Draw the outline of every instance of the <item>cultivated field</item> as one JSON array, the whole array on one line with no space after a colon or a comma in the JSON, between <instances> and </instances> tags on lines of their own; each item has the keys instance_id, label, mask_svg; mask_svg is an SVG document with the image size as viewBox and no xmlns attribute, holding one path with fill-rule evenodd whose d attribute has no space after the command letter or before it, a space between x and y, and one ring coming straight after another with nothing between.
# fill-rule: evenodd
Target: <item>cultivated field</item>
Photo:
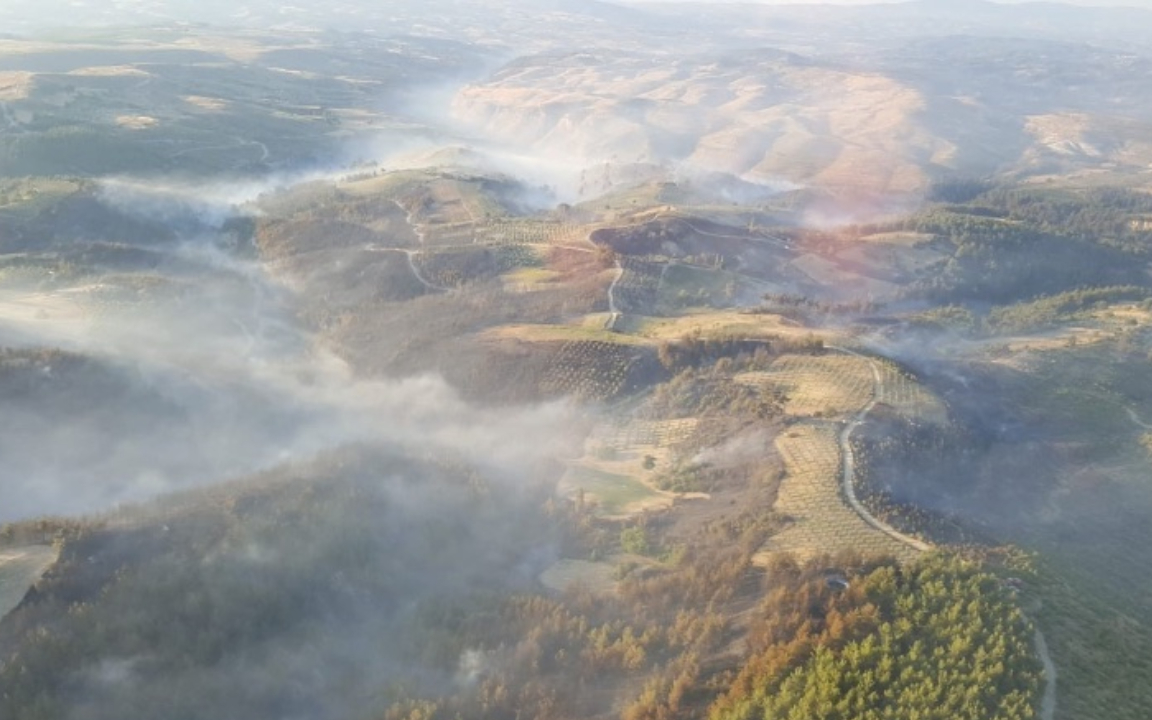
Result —
<instances>
[{"instance_id":1,"label":"cultivated field","mask_svg":"<svg viewBox=\"0 0 1152 720\"><path fill-rule=\"evenodd\" d=\"M801 417L828 417L844 415L862 410L872 398L875 382L871 367L866 359L850 355L829 354L819 356L797 355L785 355L775 360L768 371L743 373L737 377L738 381L757 387L779 390L785 395L785 411L791 415Z\"/></svg>"},{"instance_id":2,"label":"cultivated field","mask_svg":"<svg viewBox=\"0 0 1152 720\"><path fill-rule=\"evenodd\" d=\"M738 381L757 387L773 388L784 393L786 413L798 417L838 417L862 411L873 398L905 417L932 422L946 421L946 410L941 401L898 366L890 361L846 354L827 354L818 356L798 355L784 355L777 359L767 371L743 373L737 377Z\"/></svg>"},{"instance_id":3,"label":"cultivated field","mask_svg":"<svg viewBox=\"0 0 1152 720\"><path fill-rule=\"evenodd\" d=\"M699 422L696 418L665 420L624 420L604 427L601 431L603 444L620 450L635 446L649 446L655 448L667 448L683 442L692 436Z\"/></svg>"},{"instance_id":4,"label":"cultivated field","mask_svg":"<svg viewBox=\"0 0 1152 720\"><path fill-rule=\"evenodd\" d=\"M879 382L877 388L877 402L885 404L906 418L941 424L947 421L947 410L941 400L927 389L908 373L891 361L880 359L868 359L879 374Z\"/></svg>"},{"instance_id":5,"label":"cultivated field","mask_svg":"<svg viewBox=\"0 0 1152 720\"><path fill-rule=\"evenodd\" d=\"M788 527L768 540L758 557L761 562L778 553L789 553L801 558L851 549L865 554L890 555L902 560L910 560L919 555L916 551L866 523L843 500L840 487L841 461L836 426L820 422L804 422L793 426L777 438L776 447L785 461L786 475L780 487L775 509L790 519Z\"/></svg>"},{"instance_id":6,"label":"cultivated field","mask_svg":"<svg viewBox=\"0 0 1152 720\"><path fill-rule=\"evenodd\" d=\"M501 245L553 245L586 247L590 250L594 247L587 240L588 230L583 225L552 223L526 219L502 219L485 223L477 232L477 240L486 244Z\"/></svg>"},{"instance_id":7,"label":"cultivated field","mask_svg":"<svg viewBox=\"0 0 1152 720\"><path fill-rule=\"evenodd\" d=\"M621 391L627 379L629 369L634 361L634 354L631 348L613 343L583 340L566 343L555 357L552 365L541 384L542 390L549 395L556 394L571 395L584 399L601 399L613 397Z\"/></svg>"}]
</instances>

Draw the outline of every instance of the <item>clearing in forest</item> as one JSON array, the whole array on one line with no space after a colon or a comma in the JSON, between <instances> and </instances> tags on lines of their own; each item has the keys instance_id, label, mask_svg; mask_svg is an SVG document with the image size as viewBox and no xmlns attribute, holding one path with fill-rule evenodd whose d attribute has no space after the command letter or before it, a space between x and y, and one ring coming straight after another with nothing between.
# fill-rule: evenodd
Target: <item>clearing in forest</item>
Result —
<instances>
[{"instance_id":1,"label":"clearing in forest","mask_svg":"<svg viewBox=\"0 0 1152 720\"><path fill-rule=\"evenodd\" d=\"M708 498L703 493L679 493L658 489L654 483L657 468L667 468L671 463L676 445L684 442L695 432L698 422L696 418L660 420L644 420L627 418L599 424L589 437L584 458L570 466L561 481L560 490L564 496L573 497L583 491L587 502L594 502L599 515L611 517L624 517L671 506L676 498Z\"/></svg>"},{"instance_id":2,"label":"clearing in forest","mask_svg":"<svg viewBox=\"0 0 1152 720\"><path fill-rule=\"evenodd\" d=\"M558 592L564 592L576 587L581 587L598 594L613 592L616 586L616 567L614 563L562 558L545 570L540 576L540 581L547 587Z\"/></svg>"},{"instance_id":3,"label":"clearing in forest","mask_svg":"<svg viewBox=\"0 0 1152 720\"><path fill-rule=\"evenodd\" d=\"M583 492L586 503L595 503L598 514L609 517L619 517L641 513L646 510L667 507L672 503L672 496L658 491L627 474L607 471L584 464L572 464L560 480L560 490L563 495L571 497Z\"/></svg>"}]
</instances>

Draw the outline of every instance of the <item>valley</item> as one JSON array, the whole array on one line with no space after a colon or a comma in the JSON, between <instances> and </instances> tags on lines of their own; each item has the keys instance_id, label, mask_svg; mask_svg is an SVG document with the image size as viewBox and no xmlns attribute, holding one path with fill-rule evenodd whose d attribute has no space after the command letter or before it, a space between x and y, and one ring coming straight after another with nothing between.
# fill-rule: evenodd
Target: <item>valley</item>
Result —
<instances>
[{"instance_id":1,"label":"valley","mask_svg":"<svg viewBox=\"0 0 1152 720\"><path fill-rule=\"evenodd\" d=\"M726 7L738 30L683 31L692 7L549 3L535 15L516 4L483 12L433 4L389 9L389 33L263 23L283 10L255 3L234 27L169 23L0 38L0 719L215 717L415 720L618 717L629 720L932 717L1144 720L1152 706L1148 541L1152 336L1152 111L1139 85L1151 61L1130 43L1089 44L1096 30L1059 24L1011 40L981 29L1011 9L973 10L972 35L903 35L881 19L905 11L900 28L921 28L917 7L844 10L872 32L870 45L833 22L817 43L810 19L785 8ZM361 23L386 11L342 2L332 23Z\"/></svg>"}]
</instances>

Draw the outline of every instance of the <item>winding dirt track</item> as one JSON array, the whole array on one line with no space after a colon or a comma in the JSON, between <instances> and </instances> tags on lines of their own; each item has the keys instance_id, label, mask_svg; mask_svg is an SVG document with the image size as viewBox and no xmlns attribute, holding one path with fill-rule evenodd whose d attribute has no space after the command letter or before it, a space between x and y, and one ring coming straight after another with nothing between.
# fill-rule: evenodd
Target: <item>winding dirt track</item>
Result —
<instances>
[{"instance_id":1,"label":"winding dirt track","mask_svg":"<svg viewBox=\"0 0 1152 720\"><path fill-rule=\"evenodd\" d=\"M623 277L624 273L624 269L617 256L615 261L616 269L616 276L613 280L608 289L607 294L609 309L609 315L604 329L611 331L614 330L621 314L615 299L615 290L618 284Z\"/></svg>"},{"instance_id":2,"label":"winding dirt track","mask_svg":"<svg viewBox=\"0 0 1152 720\"><path fill-rule=\"evenodd\" d=\"M851 446L851 435L865 420L878 401L884 389L882 376L874 360L863 354L846 348L828 345L828 349L865 359L869 363L874 379L872 400L845 425L839 436L842 464L842 489L846 501L862 520L895 539L921 552L932 550L932 545L902 533L871 514L858 500L855 490L854 456ZM1041 701L1040 720L1054 720L1056 705L1056 687L1057 669L1051 657L1045 637L1036 622L1032 621L1034 629L1034 648L1044 668L1045 684ZM1134 423L1144 426L1132 409L1127 409Z\"/></svg>"},{"instance_id":3,"label":"winding dirt track","mask_svg":"<svg viewBox=\"0 0 1152 720\"><path fill-rule=\"evenodd\" d=\"M408 250L402 250L405 254L411 271L415 278L426 287L431 290L439 292L449 292L451 288L440 286L433 283L428 280L422 275L414 261L414 257L418 251Z\"/></svg>"},{"instance_id":4,"label":"winding dirt track","mask_svg":"<svg viewBox=\"0 0 1152 720\"><path fill-rule=\"evenodd\" d=\"M871 401L855 415L843 428L839 436L839 440L842 462L841 484L844 497L856 514L869 525L910 547L922 552L931 550L932 546L920 540L900 532L891 526L872 515L858 500L855 489L854 453L851 444L851 437L854 431L865 422L867 416L876 405L883 390L883 382L882 377L874 361L862 354L845 348L828 346L833 350L865 359L869 364L874 381Z\"/></svg>"},{"instance_id":5,"label":"winding dirt track","mask_svg":"<svg viewBox=\"0 0 1152 720\"><path fill-rule=\"evenodd\" d=\"M1125 409L1131 421L1142 429L1148 430L1152 430L1152 425L1149 424L1143 421L1137 413L1136 410L1130 407L1126 407Z\"/></svg>"}]
</instances>

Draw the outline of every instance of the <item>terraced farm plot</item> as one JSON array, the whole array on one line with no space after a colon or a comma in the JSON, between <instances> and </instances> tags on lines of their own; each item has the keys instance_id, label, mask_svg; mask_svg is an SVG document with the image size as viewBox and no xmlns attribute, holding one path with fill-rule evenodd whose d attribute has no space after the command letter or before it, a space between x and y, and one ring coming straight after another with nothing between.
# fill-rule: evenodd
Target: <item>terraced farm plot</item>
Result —
<instances>
[{"instance_id":1,"label":"terraced farm plot","mask_svg":"<svg viewBox=\"0 0 1152 720\"><path fill-rule=\"evenodd\" d=\"M914 559L918 552L868 524L843 501L840 488L841 460L836 426L829 423L808 422L795 425L776 439L776 446L785 463L786 475L780 486L775 509L790 518L789 526L769 539L758 557L761 562L778 553L790 553L802 559L825 553L853 550L868 554L891 555L903 561Z\"/></svg>"},{"instance_id":2,"label":"terraced farm plot","mask_svg":"<svg viewBox=\"0 0 1152 720\"><path fill-rule=\"evenodd\" d=\"M613 290L615 302L620 311L633 313L649 311L655 307L663 264L624 256L618 260L623 271Z\"/></svg>"},{"instance_id":3,"label":"terraced farm plot","mask_svg":"<svg viewBox=\"0 0 1152 720\"><path fill-rule=\"evenodd\" d=\"M422 245L426 247L448 247L473 244L477 242L475 227L472 223L443 223L423 221L417 221L417 228L423 240Z\"/></svg>"},{"instance_id":4,"label":"terraced farm plot","mask_svg":"<svg viewBox=\"0 0 1152 720\"><path fill-rule=\"evenodd\" d=\"M577 340L565 344L559 351L541 384L541 390L547 394L570 395L585 399L604 399L614 396L622 390L627 379L629 370L635 359L635 350L626 345L590 340Z\"/></svg>"},{"instance_id":5,"label":"terraced farm plot","mask_svg":"<svg viewBox=\"0 0 1152 720\"><path fill-rule=\"evenodd\" d=\"M0 549L0 617L4 616L19 604L29 589L56 560L57 550L47 546L32 546L22 548Z\"/></svg>"},{"instance_id":6,"label":"terraced farm plot","mask_svg":"<svg viewBox=\"0 0 1152 720\"><path fill-rule=\"evenodd\" d=\"M411 257L421 276L437 287L458 287L467 283L491 279L519 267L532 267L540 265L541 261L532 248L511 246L505 247L464 246L414 253Z\"/></svg>"},{"instance_id":7,"label":"terraced farm plot","mask_svg":"<svg viewBox=\"0 0 1152 720\"><path fill-rule=\"evenodd\" d=\"M624 419L618 422L604 427L598 434L600 442L606 446L621 450L638 446L657 448L668 448L688 440L695 431L699 423L698 418L686 418L667 420L644 420Z\"/></svg>"},{"instance_id":8,"label":"terraced farm plot","mask_svg":"<svg viewBox=\"0 0 1152 720\"><path fill-rule=\"evenodd\" d=\"M502 220L487 223L477 230L477 241L494 245L569 245L593 247L587 239L588 231L581 225L544 222L533 220Z\"/></svg>"},{"instance_id":9,"label":"terraced farm plot","mask_svg":"<svg viewBox=\"0 0 1152 720\"><path fill-rule=\"evenodd\" d=\"M899 366L887 360L847 354L828 354L819 356L785 355L777 359L767 371L743 373L736 378L745 384L782 391L786 397L785 412L798 417L837 417L862 411L873 398L905 417L939 423L946 421L946 408L938 398Z\"/></svg>"},{"instance_id":10,"label":"terraced farm plot","mask_svg":"<svg viewBox=\"0 0 1152 720\"><path fill-rule=\"evenodd\" d=\"M884 360L873 360L880 375L877 396L878 403L883 403L889 406L897 413L905 417L940 424L947 422L947 410L942 401L914 378L894 363Z\"/></svg>"},{"instance_id":11,"label":"terraced farm plot","mask_svg":"<svg viewBox=\"0 0 1152 720\"><path fill-rule=\"evenodd\" d=\"M730 307L744 299L758 298L766 292L782 292L783 288L777 285L732 272L677 263L671 263L662 274L657 299L661 308L667 312L692 307L710 307L717 308Z\"/></svg>"},{"instance_id":12,"label":"terraced farm plot","mask_svg":"<svg viewBox=\"0 0 1152 720\"><path fill-rule=\"evenodd\" d=\"M611 517L617 517L637 513L650 508L667 506L672 503L672 498L660 493L628 475L613 473L578 464L569 466L560 482L560 493L571 498L583 490L586 501L594 501L599 514Z\"/></svg>"},{"instance_id":13,"label":"terraced farm plot","mask_svg":"<svg viewBox=\"0 0 1152 720\"><path fill-rule=\"evenodd\" d=\"M818 356L784 355L776 360L768 371L744 373L735 377L737 381L753 386L781 391L786 399L784 405L787 414L800 417L831 416L847 415L864 409L873 397L875 379L868 359L851 355L828 354Z\"/></svg>"}]
</instances>

